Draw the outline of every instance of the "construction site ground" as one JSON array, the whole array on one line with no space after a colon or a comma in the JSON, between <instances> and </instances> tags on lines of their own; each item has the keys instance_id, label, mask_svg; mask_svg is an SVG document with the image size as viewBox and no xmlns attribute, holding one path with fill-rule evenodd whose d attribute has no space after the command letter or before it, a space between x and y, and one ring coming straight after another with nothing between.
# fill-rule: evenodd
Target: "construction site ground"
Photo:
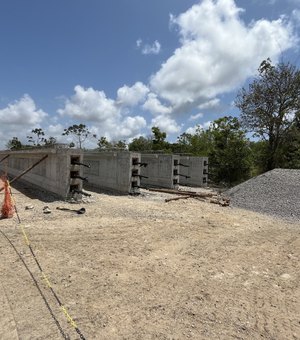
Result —
<instances>
[{"instance_id":1,"label":"construction site ground","mask_svg":"<svg viewBox=\"0 0 300 340\"><path fill-rule=\"evenodd\" d=\"M175 197L169 194L143 191L141 196L123 196L95 193L83 203L69 203L57 200L46 193L24 187L12 190L20 220L15 213L13 218L0 220L0 340L58 339L65 338L80 339L129 340L240 339L300 339L300 223L292 223L237 208L220 206L189 198L166 203L164 198ZM27 236L31 247L53 290L46 284L22 233L22 227ZM85 207L85 214L77 214L76 210ZM69 314L64 313L58 301L65 307ZM68 314L72 319L73 323L67 321ZM1 203L4 195L3 191L0 195ZM51 213L45 213L45 205ZM71 210L58 210L57 207L63 208Z\"/></svg>"}]
</instances>

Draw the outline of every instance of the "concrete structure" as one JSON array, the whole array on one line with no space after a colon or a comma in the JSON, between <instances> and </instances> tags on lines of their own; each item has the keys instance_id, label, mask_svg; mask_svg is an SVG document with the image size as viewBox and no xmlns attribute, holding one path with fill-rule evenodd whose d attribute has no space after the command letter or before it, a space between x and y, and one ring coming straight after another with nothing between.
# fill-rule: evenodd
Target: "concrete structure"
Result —
<instances>
[{"instance_id":1,"label":"concrete structure","mask_svg":"<svg viewBox=\"0 0 300 340\"><path fill-rule=\"evenodd\" d=\"M190 186L200 187L207 186L208 178L208 157L198 157L184 156L180 156L180 172L183 176L180 177L180 184Z\"/></svg>"},{"instance_id":2,"label":"concrete structure","mask_svg":"<svg viewBox=\"0 0 300 340\"><path fill-rule=\"evenodd\" d=\"M179 170L180 156L176 155L168 154L141 154L141 159L142 163L147 163L147 166L141 168L141 187L159 187L166 188L177 189L179 184Z\"/></svg>"},{"instance_id":3,"label":"concrete structure","mask_svg":"<svg viewBox=\"0 0 300 340\"><path fill-rule=\"evenodd\" d=\"M90 168L84 168L84 176L87 176L88 182L84 183L84 187L92 190L95 188L126 194L140 194L140 185L141 157L139 153L136 153L124 151L110 151L106 152L98 151L92 152L84 152L84 162L90 164Z\"/></svg>"},{"instance_id":4,"label":"concrete structure","mask_svg":"<svg viewBox=\"0 0 300 340\"><path fill-rule=\"evenodd\" d=\"M0 160L4 158L7 154L9 156L0 163L0 173L8 173L10 180L19 175L44 157L47 156L44 160L23 176L17 181L23 181L46 190L55 194L64 199L73 197L76 198L81 197L80 191L82 190L82 166L77 164L82 162L82 151L78 149L71 149L58 146L51 148L36 148L24 150L12 151L0 151Z\"/></svg>"}]
</instances>

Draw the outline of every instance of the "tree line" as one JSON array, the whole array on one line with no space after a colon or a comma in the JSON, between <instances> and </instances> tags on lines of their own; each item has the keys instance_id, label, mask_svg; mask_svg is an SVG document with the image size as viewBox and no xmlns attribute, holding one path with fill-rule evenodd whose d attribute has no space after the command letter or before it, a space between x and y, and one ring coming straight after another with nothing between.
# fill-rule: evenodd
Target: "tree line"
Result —
<instances>
[{"instance_id":1,"label":"tree line","mask_svg":"<svg viewBox=\"0 0 300 340\"><path fill-rule=\"evenodd\" d=\"M209 156L209 177L216 183L222 183L232 185L264 172L277 168L300 168L300 71L292 64L283 62L273 65L270 58L262 62L258 70L258 74L248 86L241 88L236 97L235 104L240 111L240 117L227 116L217 119L210 124L209 128L205 130L198 126L194 133L182 133L174 143L167 142L167 134L158 127L152 127L150 136L134 138L128 145L125 140L109 141L105 137L101 137L97 140L98 150L109 150L114 149L144 152L159 152L183 154L188 154L192 156ZM84 124L76 124L64 129L63 135L69 135L74 137L74 142L69 145L82 148L85 141L90 138L96 138ZM55 144L56 140L52 137L46 138L42 129L34 129L31 136L27 136L29 144L34 146L49 145ZM16 136L6 144L9 149L19 149L24 147Z\"/></svg>"}]
</instances>

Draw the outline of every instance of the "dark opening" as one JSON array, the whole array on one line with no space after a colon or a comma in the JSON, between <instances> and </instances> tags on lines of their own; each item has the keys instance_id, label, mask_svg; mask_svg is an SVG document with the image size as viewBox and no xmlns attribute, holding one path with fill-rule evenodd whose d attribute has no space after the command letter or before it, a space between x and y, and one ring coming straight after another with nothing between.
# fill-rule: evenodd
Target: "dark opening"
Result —
<instances>
[{"instance_id":1,"label":"dark opening","mask_svg":"<svg viewBox=\"0 0 300 340\"><path fill-rule=\"evenodd\" d=\"M206 183L207 181L206 177L203 177L203 183Z\"/></svg>"},{"instance_id":2,"label":"dark opening","mask_svg":"<svg viewBox=\"0 0 300 340\"><path fill-rule=\"evenodd\" d=\"M132 181L132 184L131 184L133 188L137 188L138 186L138 182L136 181Z\"/></svg>"},{"instance_id":3,"label":"dark opening","mask_svg":"<svg viewBox=\"0 0 300 340\"><path fill-rule=\"evenodd\" d=\"M79 162L80 162L80 156L71 156L71 164L75 164Z\"/></svg>"},{"instance_id":4,"label":"dark opening","mask_svg":"<svg viewBox=\"0 0 300 340\"><path fill-rule=\"evenodd\" d=\"M70 192L74 191L75 190L79 190L79 185L70 185Z\"/></svg>"},{"instance_id":5,"label":"dark opening","mask_svg":"<svg viewBox=\"0 0 300 340\"><path fill-rule=\"evenodd\" d=\"M174 166L178 166L179 162L176 158L174 161Z\"/></svg>"},{"instance_id":6,"label":"dark opening","mask_svg":"<svg viewBox=\"0 0 300 340\"><path fill-rule=\"evenodd\" d=\"M138 165L139 161L139 159L137 158L132 158L132 165Z\"/></svg>"},{"instance_id":7,"label":"dark opening","mask_svg":"<svg viewBox=\"0 0 300 340\"><path fill-rule=\"evenodd\" d=\"M138 170L139 169L134 169L133 168L132 173L133 178L134 176L138 176L139 175Z\"/></svg>"},{"instance_id":8,"label":"dark opening","mask_svg":"<svg viewBox=\"0 0 300 340\"><path fill-rule=\"evenodd\" d=\"M205 160L203 163L204 166L207 166L208 164L209 163Z\"/></svg>"},{"instance_id":9,"label":"dark opening","mask_svg":"<svg viewBox=\"0 0 300 340\"><path fill-rule=\"evenodd\" d=\"M207 174L207 172L208 174L207 169L203 169L203 174Z\"/></svg>"},{"instance_id":10,"label":"dark opening","mask_svg":"<svg viewBox=\"0 0 300 340\"><path fill-rule=\"evenodd\" d=\"M173 170L173 175L176 176L178 175L178 170L176 169Z\"/></svg>"},{"instance_id":11,"label":"dark opening","mask_svg":"<svg viewBox=\"0 0 300 340\"><path fill-rule=\"evenodd\" d=\"M177 179L173 179L173 185L174 185L178 184L178 180Z\"/></svg>"},{"instance_id":12,"label":"dark opening","mask_svg":"<svg viewBox=\"0 0 300 340\"><path fill-rule=\"evenodd\" d=\"M75 177L79 176L79 171L71 171L70 174L71 179L72 178L77 178Z\"/></svg>"}]
</instances>

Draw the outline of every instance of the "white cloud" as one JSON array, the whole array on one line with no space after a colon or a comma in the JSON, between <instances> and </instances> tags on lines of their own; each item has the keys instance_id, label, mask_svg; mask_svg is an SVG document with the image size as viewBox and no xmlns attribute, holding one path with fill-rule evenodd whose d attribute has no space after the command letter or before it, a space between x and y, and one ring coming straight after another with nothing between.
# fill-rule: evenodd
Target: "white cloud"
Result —
<instances>
[{"instance_id":1,"label":"white cloud","mask_svg":"<svg viewBox=\"0 0 300 340\"><path fill-rule=\"evenodd\" d=\"M214 110L218 108L220 108L221 105L220 100L219 98L216 98L212 99L202 104L198 105L198 109L207 110Z\"/></svg>"},{"instance_id":2,"label":"white cloud","mask_svg":"<svg viewBox=\"0 0 300 340\"><path fill-rule=\"evenodd\" d=\"M146 121L144 117L138 116L134 116L136 117L126 117L123 121L116 136L119 138L127 138L130 136L134 136L139 135L141 129L145 128L146 126Z\"/></svg>"},{"instance_id":3,"label":"white cloud","mask_svg":"<svg viewBox=\"0 0 300 340\"><path fill-rule=\"evenodd\" d=\"M192 135L196 134L197 130L202 129L206 130L207 129L210 127L211 121L207 121L202 124L198 124L194 126L187 128L185 132L189 134L193 134Z\"/></svg>"},{"instance_id":4,"label":"white cloud","mask_svg":"<svg viewBox=\"0 0 300 340\"><path fill-rule=\"evenodd\" d=\"M144 85L144 84L140 82L136 82L131 88L126 85L118 89L117 94L117 99L116 101L119 105L124 106L134 106L138 104L139 102L144 101L146 95L149 91L148 87Z\"/></svg>"},{"instance_id":5,"label":"white cloud","mask_svg":"<svg viewBox=\"0 0 300 340\"><path fill-rule=\"evenodd\" d=\"M41 123L48 117L48 114L42 110L37 108L35 102L29 95L25 94L24 96L14 102L7 105L8 106L0 110L0 148L4 148L8 141L14 137L18 137L23 143L27 143L26 137L31 130L35 128L40 128Z\"/></svg>"},{"instance_id":6,"label":"white cloud","mask_svg":"<svg viewBox=\"0 0 300 340\"><path fill-rule=\"evenodd\" d=\"M275 21L261 20L254 22L247 26L238 16L242 9L237 8L233 0L204 0L200 3L193 6L187 11L177 17L171 16L171 23L179 28L181 47L177 48L172 56L163 64L158 72L152 76L150 84L152 90L164 99L169 101L177 111L189 107L200 105L223 93L230 92L241 86L246 79L254 74L262 60L270 57L275 63L281 53L296 44L296 40L293 35L291 25L282 17Z\"/></svg>"},{"instance_id":7,"label":"white cloud","mask_svg":"<svg viewBox=\"0 0 300 340\"><path fill-rule=\"evenodd\" d=\"M119 116L120 114L119 110L116 107L113 100L106 97L105 93L102 91L98 91L91 88L86 89L79 85L74 87L75 94L71 98L66 100L64 109L59 109L58 112L61 115L66 115L76 119L87 120L85 121L101 122L113 119Z\"/></svg>"},{"instance_id":8,"label":"white cloud","mask_svg":"<svg viewBox=\"0 0 300 340\"><path fill-rule=\"evenodd\" d=\"M29 95L25 94L22 98L7 106L6 108L0 110L0 122L1 126L6 125L28 126L35 125L41 123L43 119L47 117L47 114L43 110L37 109L36 105L32 98Z\"/></svg>"},{"instance_id":9,"label":"white cloud","mask_svg":"<svg viewBox=\"0 0 300 340\"><path fill-rule=\"evenodd\" d=\"M195 115L191 115L189 119L190 120L196 120L203 117L204 114L203 113L199 113Z\"/></svg>"},{"instance_id":10,"label":"white cloud","mask_svg":"<svg viewBox=\"0 0 300 340\"><path fill-rule=\"evenodd\" d=\"M177 122L168 115L161 114L152 119L151 124L151 126L156 126L160 128L160 129L168 134L179 133L181 129L181 126L178 125Z\"/></svg>"},{"instance_id":11,"label":"white cloud","mask_svg":"<svg viewBox=\"0 0 300 340\"><path fill-rule=\"evenodd\" d=\"M162 104L155 93L149 93L147 97L147 99L143 105L143 109L150 111L151 113L155 115L158 114L167 114L172 112L172 108L171 107L167 107Z\"/></svg>"},{"instance_id":12,"label":"white cloud","mask_svg":"<svg viewBox=\"0 0 300 340\"><path fill-rule=\"evenodd\" d=\"M138 39L136 42L136 45L138 49L141 49L141 53L145 55L153 54L156 55L160 53L161 49L161 45L158 40L156 40L152 43L154 44L143 44L143 43L142 39Z\"/></svg>"},{"instance_id":13,"label":"white cloud","mask_svg":"<svg viewBox=\"0 0 300 340\"><path fill-rule=\"evenodd\" d=\"M78 122L84 123L88 120L92 124L89 128L91 132L99 137L104 136L109 140L125 139L133 137L140 133L140 130L146 127L146 120L140 116L126 116L121 110L120 104L133 105L138 103L148 90L142 83L136 83L133 87L123 86L118 92L118 103L111 99L106 97L105 93L91 88L86 89L79 85L74 88L75 94L70 99L66 99L64 108L57 111L62 116L68 116L74 119Z\"/></svg>"}]
</instances>

